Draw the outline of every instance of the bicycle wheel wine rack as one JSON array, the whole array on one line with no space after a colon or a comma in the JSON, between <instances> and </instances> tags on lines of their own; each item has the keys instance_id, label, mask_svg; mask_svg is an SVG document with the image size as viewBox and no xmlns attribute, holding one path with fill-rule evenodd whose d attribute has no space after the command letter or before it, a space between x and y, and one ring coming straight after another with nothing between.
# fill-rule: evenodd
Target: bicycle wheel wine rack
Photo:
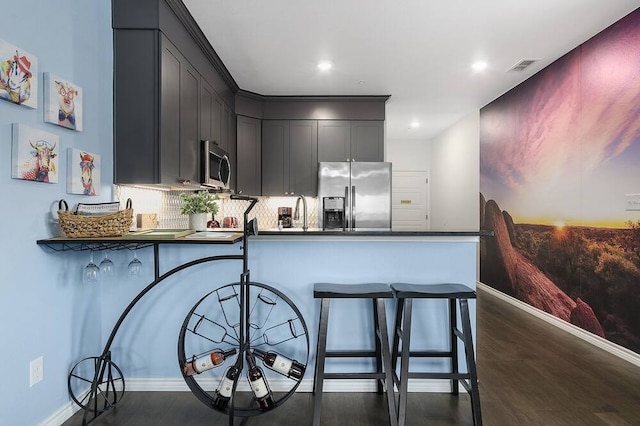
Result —
<instances>
[{"instance_id":1,"label":"bicycle wheel wine rack","mask_svg":"<svg viewBox=\"0 0 640 426\"><path fill-rule=\"evenodd\" d=\"M262 283L252 282L245 284L245 300L247 301L244 318L242 314L243 303L242 299L243 291L242 284L238 282L220 287L206 295L195 304L185 319L180 331L178 345L178 359L180 368L193 360L216 350L220 351L236 349L236 355L216 367L199 374L188 376L183 373L185 381L196 397L206 405L219 411L239 417L256 416L266 411L254 405L251 392L240 393L247 398L237 398L235 392L230 404L224 408L219 408L216 403L217 395L216 387L222 380L228 366L242 366L244 358L253 356L251 349L258 349L264 352L273 351L290 360L294 360L306 370L309 353L309 338L307 326L300 312L293 302L277 289ZM267 380L274 389L274 408L280 406L293 394L300 384L300 380L271 370L267 367L264 371ZM240 382L249 385L247 377L240 374L233 385L235 390ZM244 324L246 333L241 332ZM256 359L258 366L260 361Z\"/></svg>"}]
</instances>

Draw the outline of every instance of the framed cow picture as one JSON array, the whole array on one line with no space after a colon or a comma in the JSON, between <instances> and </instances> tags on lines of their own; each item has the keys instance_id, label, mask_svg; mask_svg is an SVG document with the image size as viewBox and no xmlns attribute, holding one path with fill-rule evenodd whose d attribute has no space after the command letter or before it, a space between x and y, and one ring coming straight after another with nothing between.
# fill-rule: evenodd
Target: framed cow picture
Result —
<instances>
[{"instance_id":1,"label":"framed cow picture","mask_svg":"<svg viewBox=\"0 0 640 426\"><path fill-rule=\"evenodd\" d=\"M44 73L44 121L53 124L77 131L82 131L82 116L83 112L82 103L82 88L74 84L69 81L51 73Z\"/></svg>"},{"instance_id":2,"label":"framed cow picture","mask_svg":"<svg viewBox=\"0 0 640 426\"><path fill-rule=\"evenodd\" d=\"M68 148L67 167L67 193L74 194L79 194L92 196L99 195L100 184L101 166L100 155L83 150L74 148Z\"/></svg>"},{"instance_id":3,"label":"framed cow picture","mask_svg":"<svg viewBox=\"0 0 640 426\"><path fill-rule=\"evenodd\" d=\"M47 183L58 183L58 163L59 139L57 135L18 123L14 123L12 127L12 178Z\"/></svg>"},{"instance_id":4,"label":"framed cow picture","mask_svg":"<svg viewBox=\"0 0 640 426\"><path fill-rule=\"evenodd\" d=\"M18 47L0 39L0 99L4 100L35 109L38 105L38 59L33 55Z\"/></svg>"}]
</instances>

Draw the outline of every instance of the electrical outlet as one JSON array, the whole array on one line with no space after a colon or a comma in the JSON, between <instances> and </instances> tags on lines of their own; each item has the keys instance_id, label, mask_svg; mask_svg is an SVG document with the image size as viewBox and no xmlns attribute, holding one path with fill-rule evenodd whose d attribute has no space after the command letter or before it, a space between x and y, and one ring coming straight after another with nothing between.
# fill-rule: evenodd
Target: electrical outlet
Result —
<instances>
[{"instance_id":1,"label":"electrical outlet","mask_svg":"<svg viewBox=\"0 0 640 426\"><path fill-rule=\"evenodd\" d=\"M43 357L41 356L30 362L30 386L34 386L34 385L43 380Z\"/></svg>"},{"instance_id":2,"label":"electrical outlet","mask_svg":"<svg viewBox=\"0 0 640 426\"><path fill-rule=\"evenodd\" d=\"M626 210L629 211L633 211L640 210L640 193L635 193L637 194L626 194Z\"/></svg>"}]
</instances>

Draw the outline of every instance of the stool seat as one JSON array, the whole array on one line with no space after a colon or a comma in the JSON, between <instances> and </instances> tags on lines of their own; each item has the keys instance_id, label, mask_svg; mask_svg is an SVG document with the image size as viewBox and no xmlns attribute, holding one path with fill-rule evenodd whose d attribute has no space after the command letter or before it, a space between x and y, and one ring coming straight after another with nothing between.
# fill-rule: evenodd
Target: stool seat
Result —
<instances>
[{"instance_id":1,"label":"stool seat","mask_svg":"<svg viewBox=\"0 0 640 426\"><path fill-rule=\"evenodd\" d=\"M328 283L316 283L314 286L314 298L393 298L394 294L388 284L380 283L345 284Z\"/></svg>"},{"instance_id":2,"label":"stool seat","mask_svg":"<svg viewBox=\"0 0 640 426\"><path fill-rule=\"evenodd\" d=\"M476 299L476 294L474 290L462 284L456 283L428 284L420 284L394 283L390 286L395 293L395 298L431 298L454 299Z\"/></svg>"},{"instance_id":3,"label":"stool seat","mask_svg":"<svg viewBox=\"0 0 640 426\"><path fill-rule=\"evenodd\" d=\"M320 299L320 313L318 327L318 337L316 357L316 365L313 388L314 398L313 426L320 426L322 404L323 384L326 379L375 379L378 393L386 393L387 406L390 426L398 426L397 411L395 401L392 359L386 320L385 299L391 299L395 296L388 284L376 283L343 284L335 283L315 283L314 288L314 298ZM341 299L341 304L350 304L345 299L370 299L372 310L372 329L367 332L373 334L374 348L368 349L353 349L327 350L327 340L330 306L333 299ZM371 358L375 360L375 371L341 372L325 372L325 363L327 358ZM353 338L353 336L344 335L343 338Z\"/></svg>"}]
</instances>

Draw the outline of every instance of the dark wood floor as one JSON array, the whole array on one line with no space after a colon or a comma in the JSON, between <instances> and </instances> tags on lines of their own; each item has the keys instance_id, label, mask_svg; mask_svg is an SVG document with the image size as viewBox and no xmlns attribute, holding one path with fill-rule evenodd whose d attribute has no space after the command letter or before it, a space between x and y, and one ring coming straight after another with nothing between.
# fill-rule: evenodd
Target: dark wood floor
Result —
<instances>
[{"instance_id":1,"label":"dark wood floor","mask_svg":"<svg viewBox=\"0 0 640 426\"><path fill-rule=\"evenodd\" d=\"M477 321L478 332L477 355L484 425L640 425L640 368L614 356L508 304L488 293L479 290ZM189 392L127 392L115 409L99 417L92 425L154 426L159 425L228 425L228 418L206 407ZM326 393L323 404L323 425L375 426L388 424L383 396L366 393ZM453 397L447 394L415 393L410 395L408 425L472 425L468 394ZM247 425L282 426L311 424L312 408L311 393L297 393L278 409L248 420ZM81 424L82 411L63 424L69 426Z\"/></svg>"}]
</instances>

